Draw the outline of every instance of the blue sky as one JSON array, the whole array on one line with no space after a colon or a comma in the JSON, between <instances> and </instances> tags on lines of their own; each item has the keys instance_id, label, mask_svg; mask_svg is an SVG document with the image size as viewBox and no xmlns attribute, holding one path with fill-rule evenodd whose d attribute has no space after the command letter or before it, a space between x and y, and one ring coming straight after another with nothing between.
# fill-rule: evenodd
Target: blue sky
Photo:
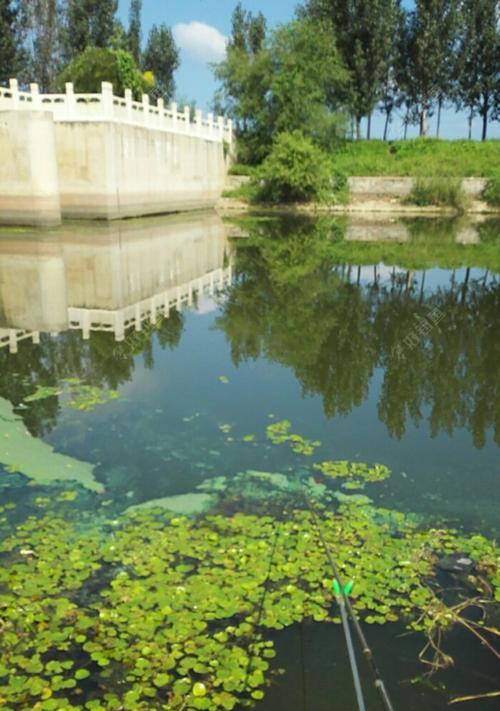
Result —
<instances>
[{"instance_id":1,"label":"blue sky","mask_svg":"<svg viewBox=\"0 0 500 711\"><path fill-rule=\"evenodd\" d=\"M238 0L152 0L143 0L143 42L152 24L166 23L172 27L181 52L181 65L176 74L177 95L181 102L194 99L199 107L205 111L209 110L216 86L209 63L223 58L225 37L230 33L231 16ZM243 0L244 7L253 12L262 11L271 26L292 19L298 0ZM447 138L464 138L468 135L465 115L449 110L443 113L441 125L441 136ZM374 138L382 136L383 118L377 115L372 121L372 134ZM119 0L119 15L126 26L128 22L129 0ZM402 138L402 124L396 119L390 127L390 138ZM500 138L500 122L489 124L489 137ZM476 118L473 125L473 138L480 138L480 122ZM435 131L435 118L431 118L430 125L431 136ZM410 128L408 136L416 135L418 129Z\"/></svg>"}]
</instances>

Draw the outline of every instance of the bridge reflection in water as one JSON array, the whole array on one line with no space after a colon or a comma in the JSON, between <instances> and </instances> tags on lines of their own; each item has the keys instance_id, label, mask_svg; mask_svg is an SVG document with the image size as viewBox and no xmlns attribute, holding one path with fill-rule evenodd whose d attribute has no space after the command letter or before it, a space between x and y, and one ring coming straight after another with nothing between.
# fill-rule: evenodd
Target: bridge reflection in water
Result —
<instances>
[{"instance_id":1,"label":"bridge reflection in water","mask_svg":"<svg viewBox=\"0 0 500 711\"><path fill-rule=\"evenodd\" d=\"M84 339L88 339L92 331L111 331L118 343L124 340L127 329L141 331L145 321L154 324L159 318L168 317L171 308L178 309L204 294L213 295L232 281L230 250L223 221L214 213L197 213L188 215L103 224L66 226L51 233L38 232L19 234L5 232L0 239L0 347L8 347L11 353L16 353L19 342L28 338L38 344L41 331L55 335L66 330L80 330Z\"/></svg>"}]
</instances>

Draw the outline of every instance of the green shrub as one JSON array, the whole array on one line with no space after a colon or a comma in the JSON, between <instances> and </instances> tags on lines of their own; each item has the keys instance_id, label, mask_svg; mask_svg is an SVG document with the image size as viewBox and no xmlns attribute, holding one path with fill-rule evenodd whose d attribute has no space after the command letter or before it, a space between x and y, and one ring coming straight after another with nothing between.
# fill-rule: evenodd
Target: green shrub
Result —
<instances>
[{"instance_id":1,"label":"green shrub","mask_svg":"<svg viewBox=\"0 0 500 711\"><path fill-rule=\"evenodd\" d=\"M460 211L464 211L467 207L468 201L467 197L462 187L462 180L459 178L445 177L434 176L436 177L420 177L416 179L412 189L406 200L407 203L419 206L447 206L452 207Z\"/></svg>"},{"instance_id":2,"label":"green shrub","mask_svg":"<svg viewBox=\"0 0 500 711\"><path fill-rule=\"evenodd\" d=\"M499 172L489 178L487 182L482 194L483 199L490 205L500 207L500 172Z\"/></svg>"},{"instance_id":3,"label":"green shrub","mask_svg":"<svg viewBox=\"0 0 500 711\"><path fill-rule=\"evenodd\" d=\"M137 66L131 54L121 49L116 50L93 47L88 47L84 52L77 56L73 62L66 67L60 75L59 83L62 90L66 82L73 82L75 91L81 93L101 93L101 82L112 82L114 94L123 95L126 88L131 89L135 98L138 99L148 88L148 83Z\"/></svg>"},{"instance_id":4,"label":"green shrub","mask_svg":"<svg viewBox=\"0 0 500 711\"><path fill-rule=\"evenodd\" d=\"M325 199L331 189L331 173L329 157L309 139L297 130L292 132L284 132L278 135L274 142L271 152L263 163L254 180L258 182L257 191L257 200L262 202L281 203L300 202Z\"/></svg>"}]
</instances>

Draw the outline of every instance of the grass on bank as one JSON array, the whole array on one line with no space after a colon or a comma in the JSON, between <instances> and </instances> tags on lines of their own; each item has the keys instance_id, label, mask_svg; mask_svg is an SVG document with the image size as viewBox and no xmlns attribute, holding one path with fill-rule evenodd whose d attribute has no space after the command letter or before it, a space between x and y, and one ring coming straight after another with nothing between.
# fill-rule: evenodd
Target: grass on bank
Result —
<instances>
[{"instance_id":1,"label":"grass on bank","mask_svg":"<svg viewBox=\"0 0 500 711\"><path fill-rule=\"evenodd\" d=\"M418 138L413 140L384 142L379 140L342 142L331 155L335 169L352 176L400 176L425 177L443 175L450 177L489 177L497 173L500 162L500 140L490 140L483 142L463 140L454 140L450 141L432 138Z\"/></svg>"},{"instance_id":2,"label":"grass on bank","mask_svg":"<svg viewBox=\"0 0 500 711\"><path fill-rule=\"evenodd\" d=\"M279 203L309 201L344 203L349 201L347 176L391 176L416 178L415 186L405 202L419 206L433 205L451 207L462 213L468 208L470 201L462 188L461 181L463 177L484 177L489 179L482 198L492 206L500 206L500 140L492 140L481 143L461 140L419 139L392 142L374 141L341 142L333 152L327 154L298 132L278 134L271 152L261 166L233 165L230 172L234 175L250 176L250 182L228 197L239 197L252 203Z\"/></svg>"},{"instance_id":3,"label":"grass on bank","mask_svg":"<svg viewBox=\"0 0 500 711\"><path fill-rule=\"evenodd\" d=\"M410 204L418 206L443 206L455 208L458 212L464 212L470 204L470 200L462 188L462 180L459 178L453 178L437 176L433 177L417 177L410 193L404 201L406 204Z\"/></svg>"}]
</instances>

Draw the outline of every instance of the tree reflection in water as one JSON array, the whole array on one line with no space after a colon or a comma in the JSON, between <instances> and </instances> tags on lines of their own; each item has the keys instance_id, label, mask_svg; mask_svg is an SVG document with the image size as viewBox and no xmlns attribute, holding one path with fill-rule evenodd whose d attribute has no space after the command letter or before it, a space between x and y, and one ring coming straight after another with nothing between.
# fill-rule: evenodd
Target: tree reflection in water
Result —
<instances>
[{"instance_id":1,"label":"tree reflection in water","mask_svg":"<svg viewBox=\"0 0 500 711\"><path fill-rule=\"evenodd\" d=\"M342 224L304 220L259 222L251 227L249 238L238 242L235 283L221 304L222 314L216 324L226 334L235 364L262 356L292 369L305 393L321 395L327 417L346 414L365 400L375 368L384 369L377 413L393 437L401 438L409 421L417 423L428 417L432 436L464 427L471 431L475 447L484 446L487 430L492 427L495 441L500 444L500 346L499 342L500 282L485 269L476 280L468 267L460 281L452 270L447 285L432 289L425 289L426 268L414 273L415 266L456 267L465 254L450 244L448 265L441 244L439 261L434 263L426 245L413 253L408 245L351 245L341 238ZM365 246L369 246L368 255L393 266L390 277L382 282L377 265L370 269L371 279L361 279L361 267L349 258L362 256ZM442 320L424 333L419 327L435 309L442 313ZM413 269L400 269L409 259ZM411 333L411 348L406 344Z\"/></svg>"}]
</instances>

